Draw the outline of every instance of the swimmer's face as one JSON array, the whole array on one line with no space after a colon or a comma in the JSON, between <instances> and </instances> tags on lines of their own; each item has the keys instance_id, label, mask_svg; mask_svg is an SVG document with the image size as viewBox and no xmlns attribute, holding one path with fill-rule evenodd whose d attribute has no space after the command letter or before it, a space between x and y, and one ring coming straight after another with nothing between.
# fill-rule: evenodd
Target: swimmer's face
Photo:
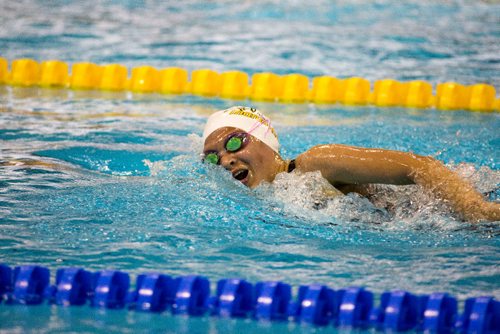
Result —
<instances>
[{"instance_id":1,"label":"swimmer's face","mask_svg":"<svg viewBox=\"0 0 500 334\"><path fill-rule=\"evenodd\" d=\"M228 151L225 146L228 138L233 134L242 133L242 130L232 127L224 127L215 131L206 138L204 146L204 152L205 156L210 153L216 153L219 158L218 163L227 170L230 171L233 177L247 186L251 188L255 187L263 181L272 182L274 179L283 161L278 154L273 151L270 147L251 135L247 135L246 141L241 148L233 152Z\"/></svg>"}]
</instances>

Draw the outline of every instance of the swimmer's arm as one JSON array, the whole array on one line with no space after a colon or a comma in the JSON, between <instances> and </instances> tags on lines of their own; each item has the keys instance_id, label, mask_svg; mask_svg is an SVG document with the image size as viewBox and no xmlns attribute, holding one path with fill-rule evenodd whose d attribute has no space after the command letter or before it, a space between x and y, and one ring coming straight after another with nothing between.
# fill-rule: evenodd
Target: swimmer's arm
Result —
<instances>
[{"instance_id":1,"label":"swimmer's arm","mask_svg":"<svg viewBox=\"0 0 500 334\"><path fill-rule=\"evenodd\" d=\"M316 146L297 157L296 162L297 169L304 172L319 170L322 174L332 185L340 187L346 185L360 185L374 183L402 185L411 184L418 184L431 191L440 198L448 202L455 211L460 214L467 220L471 221L486 220L500 220L500 204L485 201L480 193L475 190L468 182L447 168L439 161L430 157L426 157L404 152L380 149L363 148L332 144Z\"/></svg>"}]
</instances>

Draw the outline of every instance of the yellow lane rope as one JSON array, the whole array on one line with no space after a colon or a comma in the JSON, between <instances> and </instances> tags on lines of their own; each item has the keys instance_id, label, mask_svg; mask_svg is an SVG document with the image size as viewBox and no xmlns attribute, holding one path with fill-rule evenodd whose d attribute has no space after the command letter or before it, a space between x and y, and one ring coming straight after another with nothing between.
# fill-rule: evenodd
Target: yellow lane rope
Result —
<instances>
[{"instance_id":1,"label":"yellow lane rope","mask_svg":"<svg viewBox=\"0 0 500 334\"><path fill-rule=\"evenodd\" d=\"M240 71L230 71L219 73L210 69L200 69L191 71L190 76L186 69L175 67L159 69L149 66L141 66L132 68L130 77L127 67L119 64L100 65L88 62L73 63L70 73L68 63L57 60L48 60L40 63L32 59L16 59L11 62L10 71L8 61L0 56L0 84L16 86L65 87L73 89L83 89L117 91L130 91L136 93L189 94L235 99L245 99L300 103L306 102L315 103L339 103L351 105L400 106L419 108L434 108L446 110L461 109L476 111L500 111L500 100L496 96L495 87L484 82L466 86L455 82L438 83L434 90L430 83L422 80L403 82L392 79L376 80L372 86L368 80L358 77L341 79L330 76L321 76L310 79L306 75L298 74L278 75L270 72L254 73L250 79L248 74Z\"/></svg>"}]
</instances>

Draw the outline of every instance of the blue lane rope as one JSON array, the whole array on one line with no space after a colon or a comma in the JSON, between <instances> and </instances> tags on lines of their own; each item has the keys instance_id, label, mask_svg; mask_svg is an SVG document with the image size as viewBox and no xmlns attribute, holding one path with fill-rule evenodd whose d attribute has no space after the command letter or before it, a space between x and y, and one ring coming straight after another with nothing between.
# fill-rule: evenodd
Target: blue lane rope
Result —
<instances>
[{"instance_id":1,"label":"blue lane rope","mask_svg":"<svg viewBox=\"0 0 500 334\"><path fill-rule=\"evenodd\" d=\"M374 305L374 294L362 287L352 287L334 290L325 285L313 284L299 287L297 297L293 299L291 286L283 282L269 281L253 284L243 279L222 279L218 281L215 295L210 296L210 282L206 277L193 275L174 278L160 273L145 273L137 276L135 288L131 289L129 273L119 271L107 270L93 273L82 268L61 268L56 271L55 285L50 285L50 269L36 265L17 266L13 269L0 263L0 303L7 305L17 304L34 305L46 301L50 304L66 306L89 304L93 307L117 309L124 308L137 311L156 312L169 311L173 314L180 314L196 316L209 315L221 317L249 318L274 321L293 321L321 326L327 325L345 328L374 329L382 331L398 331L414 330L429 333L468 333L487 334L500 333L500 302L493 297L487 296L466 299L460 315L456 298L446 293L433 293L429 295L415 295L409 292L400 290L385 292L381 295L379 305Z\"/></svg>"}]
</instances>

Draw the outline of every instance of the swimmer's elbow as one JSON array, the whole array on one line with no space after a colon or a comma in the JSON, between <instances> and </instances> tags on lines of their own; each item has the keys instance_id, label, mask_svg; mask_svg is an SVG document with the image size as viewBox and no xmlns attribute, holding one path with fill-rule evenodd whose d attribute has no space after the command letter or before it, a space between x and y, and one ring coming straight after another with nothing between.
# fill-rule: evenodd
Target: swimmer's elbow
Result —
<instances>
[{"instance_id":1,"label":"swimmer's elbow","mask_svg":"<svg viewBox=\"0 0 500 334\"><path fill-rule=\"evenodd\" d=\"M428 156L413 155L411 161L408 165L408 169L407 173L410 183L419 183L418 181L424 176L428 175L432 175L438 171L443 169L449 172L442 162L432 157Z\"/></svg>"}]
</instances>

